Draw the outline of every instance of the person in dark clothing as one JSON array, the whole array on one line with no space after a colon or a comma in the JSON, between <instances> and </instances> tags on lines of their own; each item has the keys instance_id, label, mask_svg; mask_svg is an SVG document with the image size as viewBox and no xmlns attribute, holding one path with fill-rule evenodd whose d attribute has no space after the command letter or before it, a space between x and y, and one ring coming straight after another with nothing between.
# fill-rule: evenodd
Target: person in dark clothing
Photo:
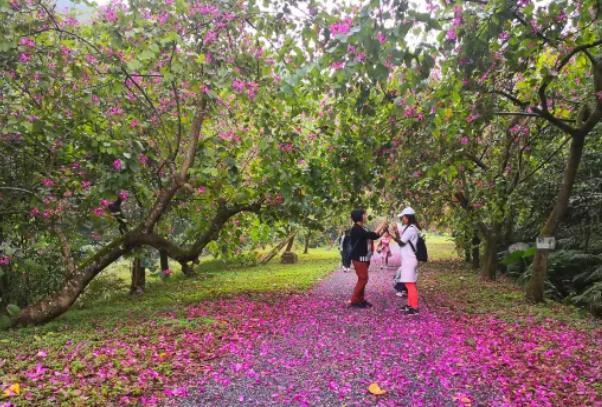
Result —
<instances>
[{"instance_id":1,"label":"person in dark clothing","mask_svg":"<svg viewBox=\"0 0 602 407\"><path fill-rule=\"evenodd\" d=\"M368 280L368 270L370 263L370 259L372 252L372 241L380 238L388 226L386 222L380 225L375 232L370 231L363 226L367 219L364 209L356 209L351 212L351 218L354 223L353 227L349 230L349 238L352 249L350 257L353 263L358 279L351 298L350 306L357 308L364 308L373 306L369 302L365 300L365 290Z\"/></svg>"}]
</instances>

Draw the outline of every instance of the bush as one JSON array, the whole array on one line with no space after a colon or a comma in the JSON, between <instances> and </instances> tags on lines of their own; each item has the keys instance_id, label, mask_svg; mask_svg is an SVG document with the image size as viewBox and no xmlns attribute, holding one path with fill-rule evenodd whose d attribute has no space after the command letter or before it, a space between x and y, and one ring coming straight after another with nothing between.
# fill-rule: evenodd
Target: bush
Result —
<instances>
[{"instance_id":1,"label":"bush","mask_svg":"<svg viewBox=\"0 0 602 407\"><path fill-rule=\"evenodd\" d=\"M599 317L602 317L602 281L598 281L588 288L582 293L571 297L571 302L584 307L588 309L591 313Z\"/></svg>"}]
</instances>

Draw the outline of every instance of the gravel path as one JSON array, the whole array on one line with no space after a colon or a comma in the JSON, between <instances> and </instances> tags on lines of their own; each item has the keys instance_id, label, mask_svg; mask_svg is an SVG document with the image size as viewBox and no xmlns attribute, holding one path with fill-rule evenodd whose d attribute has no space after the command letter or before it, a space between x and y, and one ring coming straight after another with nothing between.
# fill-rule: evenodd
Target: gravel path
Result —
<instances>
[{"instance_id":1,"label":"gravel path","mask_svg":"<svg viewBox=\"0 0 602 407\"><path fill-rule=\"evenodd\" d=\"M334 272L307 294L292 295L269 305L255 337L245 339L237 338L228 345L229 355L216 361L205 376L198 380L198 392L177 400L177 404L183 406L370 406L427 405L431 406L484 405L503 405L502 396L481 375L479 366L469 366L456 357L457 348L461 348L466 340L462 326L455 323L451 314L430 311L427 298L421 297L420 316L406 316L400 311L406 300L395 296L391 286L394 269L382 270L377 266L371 269L366 298L375 306L370 309L349 309L346 304L356 280L355 273ZM388 394L381 396L368 394L368 385L377 382ZM249 318L256 318L255 311L249 310Z\"/></svg>"}]
</instances>

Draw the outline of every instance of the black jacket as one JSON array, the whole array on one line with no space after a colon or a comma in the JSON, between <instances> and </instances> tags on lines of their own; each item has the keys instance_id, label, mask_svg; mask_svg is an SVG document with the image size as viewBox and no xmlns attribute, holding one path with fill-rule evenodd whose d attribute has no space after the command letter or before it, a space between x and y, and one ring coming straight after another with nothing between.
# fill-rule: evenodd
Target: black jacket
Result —
<instances>
[{"instance_id":1,"label":"black jacket","mask_svg":"<svg viewBox=\"0 0 602 407\"><path fill-rule=\"evenodd\" d=\"M350 230L349 234L349 238L352 249L350 259L358 261L369 261L369 252L371 255L371 240L377 240L381 236L374 232L370 231L359 225L355 224Z\"/></svg>"}]
</instances>

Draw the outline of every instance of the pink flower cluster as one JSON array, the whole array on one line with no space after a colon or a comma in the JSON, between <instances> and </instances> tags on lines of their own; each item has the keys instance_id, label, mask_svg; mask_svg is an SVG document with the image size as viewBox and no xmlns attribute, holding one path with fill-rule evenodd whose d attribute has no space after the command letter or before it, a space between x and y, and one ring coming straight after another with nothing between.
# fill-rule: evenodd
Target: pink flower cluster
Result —
<instances>
[{"instance_id":1,"label":"pink flower cluster","mask_svg":"<svg viewBox=\"0 0 602 407\"><path fill-rule=\"evenodd\" d=\"M250 81L246 82L242 80L238 79L234 79L232 82L232 87L234 91L238 93L242 93L246 91L247 96L252 100L256 97L259 87L259 86L256 82Z\"/></svg>"},{"instance_id":2,"label":"pink flower cluster","mask_svg":"<svg viewBox=\"0 0 602 407\"><path fill-rule=\"evenodd\" d=\"M24 37L19 40L19 45L32 48L36 46L35 41L32 39L28 37Z\"/></svg>"},{"instance_id":3,"label":"pink flower cluster","mask_svg":"<svg viewBox=\"0 0 602 407\"><path fill-rule=\"evenodd\" d=\"M3 256L0 256L0 266L6 266L10 264L11 262L11 258L5 255L1 255Z\"/></svg>"},{"instance_id":4,"label":"pink flower cluster","mask_svg":"<svg viewBox=\"0 0 602 407\"><path fill-rule=\"evenodd\" d=\"M224 131L219 133L218 136L221 139L225 141L232 142L240 142L241 140L240 136L235 133L236 132L229 130L231 131Z\"/></svg>"},{"instance_id":5,"label":"pink flower cluster","mask_svg":"<svg viewBox=\"0 0 602 407\"><path fill-rule=\"evenodd\" d=\"M347 18L335 23L334 23L329 26L329 30L332 36L340 35L348 33L350 31L352 24L352 20L351 18Z\"/></svg>"},{"instance_id":6,"label":"pink flower cluster","mask_svg":"<svg viewBox=\"0 0 602 407\"><path fill-rule=\"evenodd\" d=\"M207 31L203 39L204 46L205 45L209 45L215 41L216 41L218 37L218 33L214 31L210 30L208 31Z\"/></svg>"},{"instance_id":7,"label":"pink flower cluster","mask_svg":"<svg viewBox=\"0 0 602 407\"><path fill-rule=\"evenodd\" d=\"M291 143L281 143L279 147L280 151L287 153L290 153L294 151L294 145Z\"/></svg>"}]
</instances>

